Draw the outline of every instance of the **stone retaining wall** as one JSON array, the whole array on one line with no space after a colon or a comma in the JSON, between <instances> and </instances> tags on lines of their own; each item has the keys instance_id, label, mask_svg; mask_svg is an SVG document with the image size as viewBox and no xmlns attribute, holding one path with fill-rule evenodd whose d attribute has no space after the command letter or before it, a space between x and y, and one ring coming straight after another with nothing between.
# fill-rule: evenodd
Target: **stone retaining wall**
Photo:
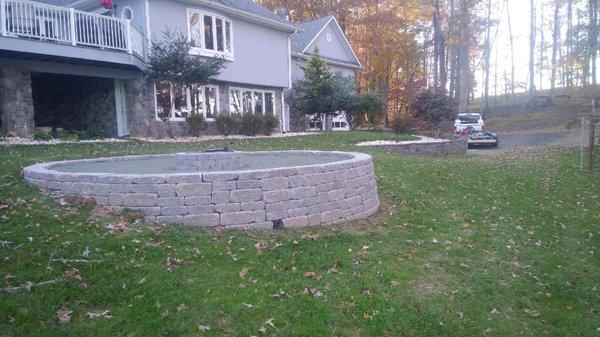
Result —
<instances>
[{"instance_id":1,"label":"stone retaining wall","mask_svg":"<svg viewBox=\"0 0 600 337\"><path fill-rule=\"evenodd\" d=\"M467 154L467 144L466 139L455 139L444 142L418 143L387 145L367 145L364 147L371 148L384 149L384 150L412 155L462 155Z\"/></svg>"},{"instance_id":2,"label":"stone retaining wall","mask_svg":"<svg viewBox=\"0 0 600 337\"><path fill-rule=\"evenodd\" d=\"M379 206L379 200L371 156L360 153L347 153L351 159L324 164L257 170L160 174L69 173L52 170L54 165L68 162L58 162L32 165L23 169L23 176L26 181L47 193L53 194L92 197L98 204L117 211L127 208L143 212L148 220L160 223L182 224L193 227L256 228L263 229L310 226L339 223L367 217L376 212ZM85 161L112 160L116 158L104 158ZM150 156L130 156L117 159L146 157ZM324 152L310 151L319 154Z\"/></svg>"}]
</instances>

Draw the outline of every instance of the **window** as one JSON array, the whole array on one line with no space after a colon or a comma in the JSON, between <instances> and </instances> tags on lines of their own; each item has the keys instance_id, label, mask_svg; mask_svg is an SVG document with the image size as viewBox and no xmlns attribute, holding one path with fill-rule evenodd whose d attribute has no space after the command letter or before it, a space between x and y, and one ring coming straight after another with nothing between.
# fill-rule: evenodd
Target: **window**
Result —
<instances>
[{"instance_id":1,"label":"window","mask_svg":"<svg viewBox=\"0 0 600 337\"><path fill-rule=\"evenodd\" d=\"M192 44L192 53L205 56L224 56L229 59L233 59L232 29L232 25L231 21L223 17L214 14L210 14L194 10L188 10L187 14L188 24L188 38Z\"/></svg>"},{"instance_id":2,"label":"window","mask_svg":"<svg viewBox=\"0 0 600 337\"><path fill-rule=\"evenodd\" d=\"M163 118L175 121L182 120L192 114L202 113L209 120L213 119L218 114L219 108L218 102L219 100L218 86L209 85L198 87L193 87L187 90L182 90L168 83L160 83L155 86L156 110L156 117L159 119Z\"/></svg>"},{"instance_id":3,"label":"window","mask_svg":"<svg viewBox=\"0 0 600 337\"><path fill-rule=\"evenodd\" d=\"M261 90L257 90L237 88L230 88L229 94L230 108L230 114L250 113L261 114L274 114L275 110L274 103L274 92Z\"/></svg>"}]
</instances>

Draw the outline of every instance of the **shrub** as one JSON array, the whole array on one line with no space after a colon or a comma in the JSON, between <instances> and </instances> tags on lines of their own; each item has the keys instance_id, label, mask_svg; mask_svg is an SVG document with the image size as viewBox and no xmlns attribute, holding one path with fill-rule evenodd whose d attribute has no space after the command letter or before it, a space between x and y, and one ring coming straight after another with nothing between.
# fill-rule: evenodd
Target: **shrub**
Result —
<instances>
[{"instance_id":1,"label":"shrub","mask_svg":"<svg viewBox=\"0 0 600 337\"><path fill-rule=\"evenodd\" d=\"M233 116L216 116L215 121L216 127L219 132L220 133L225 136L228 136L237 132L239 127L239 120L238 122L239 117Z\"/></svg>"},{"instance_id":2,"label":"shrub","mask_svg":"<svg viewBox=\"0 0 600 337\"><path fill-rule=\"evenodd\" d=\"M262 120L261 127L261 132L265 135L269 136L270 135L276 130L279 125L279 120L276 116L272 115L263 115L265 116L261 116Z\"/></svg>"},{"instance_id":3,"label":"shrub","mask_svg":"<svg viewBox=\"0 0 600 337\"><path fill-rule=\"evenodd\" d=\"M455 101L443 91L439 90L433 90L429 89L421 92L412 104L412 108L415 113L416 117L421 118L430 124L433 130L434 135L437 135L440 123L444 120L448 120L455 116L457 111L457 105Z\"/></svg>"},{"instance_id":4,"label":"shrub","mask_svg":"<svg viewBox=\"0 0 600 337\"><path fill-rule=\"evenodd\" d=\"M1 131L0 132L0 140L6 140L4 139L8 136L7 135L5 132Z\"/></svg>"},{"instance_id":5,"label":"shrub","mask_svg":"<svg viewBox=\"0 0 600 337\"><path fill-rule=\"evenodd\" d=\"M87 130L78 132L79 138L79 139L88 140L92 140L105 138L105 135L103 130L99 129L89 129Z\"/></svg>"},{"instance_id":6,"label":"shrub","mask_svg":"<svg viewBox=\"0 0 600 337\"><path fill-rule=\"evenodd\" d=\"M78 141L79 139L79 134L77 131L61 130L54 133L56 133L55 139L56 138L57 138L63 141Z\"/></svg>"},{"instance_id":7,"label":"shrub","mask_svg":"<svg viewBox=\"0 0 600 337\"><path fill-rule=\"evenodd\" d=\"M203 114L192 114L186 118L186 122L188 125L191 131L194 136L199 137L203 131L207 129L208 125L205 119Z\"/></svg>"},{"instance_id":8,"label":"shrub","mask_svg":"<svg viewBox=\"0 0 600 337\"><path fill-rule=\"evenodd\" d=\"M409 118L404 116L398 116L394 121L392 125L393 131L398 134L405 134L410 132L412 125L410 124L412 124Z\"/></svg>"},{"instance_id":9,"label":"shrub","mask_svg":"<svg viewBox=\"0 0 600 337\"><path fill-rule=\"evenodd\" d=\"M53 135L49 132L39 131L35 133L34 138L35 140L40 141L45 141L53 139Z\"/></svg>"},{"instance_id":10,"label":"shrub","mask_svg":"<svg viewBox=\"0 0 600 337\"><path fill-rule=\"evenodd\" d=\"M247 112L247 113L242 114L239 121L240 123L239 127L242 134L248 136L254 136L262 130L262 124L263 120L261 116Z\"/></svg>"}]
</instances>

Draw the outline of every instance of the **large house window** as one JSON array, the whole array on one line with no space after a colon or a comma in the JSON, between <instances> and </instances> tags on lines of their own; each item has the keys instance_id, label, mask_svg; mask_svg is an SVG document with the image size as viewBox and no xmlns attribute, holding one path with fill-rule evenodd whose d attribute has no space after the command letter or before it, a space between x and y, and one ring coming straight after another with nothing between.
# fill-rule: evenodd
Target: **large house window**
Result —
<instances>
[{"instance_id":1,"label":"large house window","mask_svg":"<svg viewBox=\"0 0 600 337\"><path fill-rule=\"evenodd\" d=\"M250 113L261 114L274 114L274 92L270 91L258 90L239 88L230 88L229 94L230 108L230 114Z\"/></svg>"},{"instance_id":2,"label":"large house window","mask_svg":"<svg viewBox=\"0 0 600 337\"><path fill-rule=\"evenodd\" d=\"M185 118L192 114L203 113L206 119L211 120L218 114L219 108L219 91L217 86L207 85L198 87L196 86L186 90L181 89L168 83L161 83L155 85L156 109L156 117L160 119L164 118L174 121L185 120Z\"/></svg>"},{"instance_id":3,"label":"large house window","mask_svg":"<svg viewBox=\"0 0 600 337\"><path fill-rule=\"evenodd\" d=\"M188 10L187 14L188 26L188 38L192 44L192 48L191 52L198 55L209 56L223 56L229 59L233 59L232 29L232 25L231 21L223 17L213 14L195 10Z\"/></svg>"}]
</instances>

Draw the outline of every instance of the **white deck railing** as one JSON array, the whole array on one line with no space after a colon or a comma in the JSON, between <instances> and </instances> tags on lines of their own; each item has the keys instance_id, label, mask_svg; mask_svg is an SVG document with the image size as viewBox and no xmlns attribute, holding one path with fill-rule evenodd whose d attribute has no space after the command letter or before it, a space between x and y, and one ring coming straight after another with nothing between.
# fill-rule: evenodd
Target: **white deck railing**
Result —
<instances>
[{"instance_id":1,"label":"white deck railing","mask_svg":"<svg viewBox=\"0 0 600 337\"><path fill-rule=\"evenodd\" d=\"M136 54L143 58L143 46L144 36L141 30L133 25L130 20L111 17L73 9L25 0L0 0L0 35L11 37L21 37L74 45L79 45L111 50L123 51Z\"/></svg>"}]
</instances>

